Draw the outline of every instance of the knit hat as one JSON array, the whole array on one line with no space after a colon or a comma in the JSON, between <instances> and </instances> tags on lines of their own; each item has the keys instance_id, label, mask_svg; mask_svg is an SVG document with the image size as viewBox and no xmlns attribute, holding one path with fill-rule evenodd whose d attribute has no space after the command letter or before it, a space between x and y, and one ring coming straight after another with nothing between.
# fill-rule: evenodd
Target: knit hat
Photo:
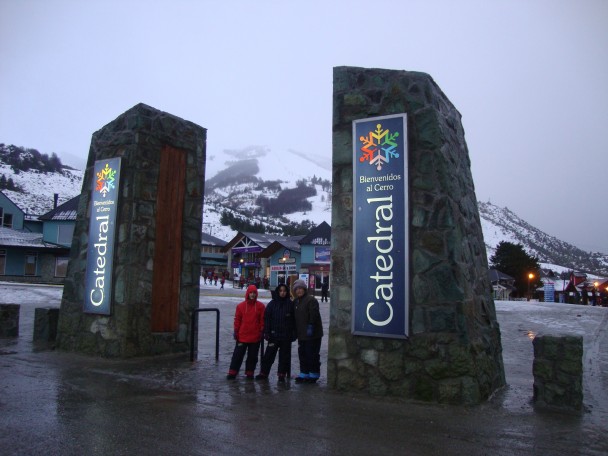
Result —
<instances>
[{"instance_id":1,"label":"knit hat","mask_svg":"<svg viewBox=\"0 0 608 456\"><path fill-rule=\"evenodd\" d=\"M303 280L299 279L294 282L292 287L294 292L298 288L304 288L306 291L307 287L306 284Z\"/></svg>"}]
</instances>

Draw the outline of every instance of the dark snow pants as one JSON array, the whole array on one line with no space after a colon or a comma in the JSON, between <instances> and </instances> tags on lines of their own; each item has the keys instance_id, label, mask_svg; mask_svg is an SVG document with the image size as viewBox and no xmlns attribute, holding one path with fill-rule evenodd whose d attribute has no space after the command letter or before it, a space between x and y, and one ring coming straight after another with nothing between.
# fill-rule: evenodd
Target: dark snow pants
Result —
<instances>
[{"instance_id":1,"label":"dark snow pants","mask_svg":"<svg viewBox=\"0 0 608 456\"><path fill-rule=\"evenodd\" d=\"M315 374L312 376L319 379L320 369L320 350L322 337L317 339L298 341L298 351L300 366L300 374Z\"/></svg>"},{"instance_id":2,"label":"dark snow pants","mask_svg":"<svg viewBox=\"0 0 608 456\"><path fill-rule=\"evenodd\" d=\"M257 363L258 354L260 345L260 342L250 343L237 342L231 360L229 373L233 375L237 374L241 366L246 353L247 353L247 356L245 364L245 374L250 376L254 373Z\"/></svg>"},{"instance_id":3,"label":"dark snow pants","mask_svg":"<svg viewBox=\"0 0 608 456\"><path fill-rule=\"evenodd\" d=\"M284 340L282 341L269 341L263 356L261 363L261 373L269 376L269 374L276 357L277 352L279 353L278 372L277 370L279 376L285 376L289 374L291 370L291 352L292 342L289 340Z\"/></svg>"}]
</instances>

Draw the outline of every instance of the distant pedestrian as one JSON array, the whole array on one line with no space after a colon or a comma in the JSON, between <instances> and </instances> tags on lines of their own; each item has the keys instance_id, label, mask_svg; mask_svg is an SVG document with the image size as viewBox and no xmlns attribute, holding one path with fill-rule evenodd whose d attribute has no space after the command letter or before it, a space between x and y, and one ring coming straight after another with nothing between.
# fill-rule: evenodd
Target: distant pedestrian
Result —
<instances>
[{"instance_id":1,"label":"distant pedestrian","mask_svg":"<svg viewBox=\"0 0 608 456\"><path fill-rule=\"evenodd\" d=\"M326 278L326 280L322 282L321 291L321 302L328 302L328 296L329 284L327 280Z\"/></svg>"},{"instance_id":2,"label":"distant pedestrian","mask_svg":"<svg viewBox=\"0 0 608 456\"><path fill-rule=\"evenodd\" d=\"M253 380L258 356L259 349L264 327L264 316L265 308L264 304L257 300L258 294L257 288L251 284L247 289L245 296L245 300L238 304L235 311L233 336L236 342L232 357L227 379L231 380L236 378L246 353L247 357L245 363L245 374L247 378Z\"/></svg>"},{"instance_id":3,"label":"distant pedestrian","mask_svg":"<svg viewBox=\"0 0 608 456\"><path fill-rule=\"evenodd\" d=\"M300 371L299 376L295 378L296 383L314 383L320 378L320 352L321 342L323 335L323 330L318 301L314 296L308 294L306 283L302 280L296 280L293 285L295 316L298 345L298 353L300 365Z\"/></svg>"},{"instance_id":4,"label":"distant pedestrian","mask_svg":"<svg viewBox=\"0 0 608 456\"><path fill-rule=\"evenodd\" d=\"M279 382L284 382L286 377L290 371L292 342L296 340L296 336L294 310L294 305L290 298L288 289L286 285L280 283L277 287L273 298L266 307L264 317L264 338L268 343L262 359L260 372L255 378L258 380L268 379L269 374L278 352L279 356L278 371L277 370Z\"/></svg>"},{"instance_id":5,"label":"distant pedestrian","mask_svg":"<svg viewBox=\"0 0 608 456\"><path fill-rule=\"evenodd\" d=\"M225 279L223 275L220 281L221 286L220 289L222 290L224 289Z\"/></svg>"}]
</instances>

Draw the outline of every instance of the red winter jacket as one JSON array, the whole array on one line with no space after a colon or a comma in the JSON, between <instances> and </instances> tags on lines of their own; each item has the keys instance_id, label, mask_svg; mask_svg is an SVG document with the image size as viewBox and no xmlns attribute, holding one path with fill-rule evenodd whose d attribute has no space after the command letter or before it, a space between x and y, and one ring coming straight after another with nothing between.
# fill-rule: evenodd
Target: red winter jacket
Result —
<instances>
[{"instance_id":1,"label":"red winter jacket","mask_svg":"<svg viewBox=\"0 0 608 456\"><path fill-rule=\"evenodd\" d=\"M264 327L264 316L265 308L264 304L257 300L258 292L255 285L249 285L246 292L245 300L237 305L234 320L234 330L237 336L238 342L249 343L259 342L262 336ZM249 300L249 293L255 293L255 299Z\"/></svg>"}]
</instances>

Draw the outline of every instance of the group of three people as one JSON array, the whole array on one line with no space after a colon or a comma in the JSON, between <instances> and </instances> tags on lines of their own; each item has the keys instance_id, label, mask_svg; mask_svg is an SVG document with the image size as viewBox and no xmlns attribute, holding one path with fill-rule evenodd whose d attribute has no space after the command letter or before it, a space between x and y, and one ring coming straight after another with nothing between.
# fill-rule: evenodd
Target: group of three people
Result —
<instances>
[{"instance_id":1,"label":"group of three people","mask_svg":"<svg viewBox=\"0 0 608 456\"><path fill-rule=\"evenodd\" d=\"M291 299L288 287L284 283L277 286L274 297L266 306L258 300L258 292L255 285L250 285L247 289L244 301L237 305L234 320L234 331L233 336L236 342L232 357L227 379L235 380L246 354L245 367L245 374L248 379L253 379L262 338L269 342L262 358L260 372L255 378L259 380L267 380L278 352L279 357L278 368L278 381L284 382L290 371L292 343L297 339L300 373L294 380L298 383L314 383L320 378L320 348L323 335L323 328L317 299L308 293L306 283L302 280L296 280L293 285L294 300Z\"/></svg>"}]
</instances>

